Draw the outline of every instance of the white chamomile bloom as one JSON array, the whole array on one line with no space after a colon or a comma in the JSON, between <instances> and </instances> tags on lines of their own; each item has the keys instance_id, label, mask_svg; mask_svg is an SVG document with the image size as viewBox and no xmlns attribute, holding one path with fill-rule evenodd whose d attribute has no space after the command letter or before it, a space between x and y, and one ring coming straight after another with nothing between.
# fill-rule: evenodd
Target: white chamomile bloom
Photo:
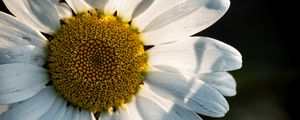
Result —
<instances>
[{"instance_id":1,"label":"white chamomile bloom","mask_svg":"<svg viewBox=\"0 0 300 120\"><path fill-rule=\"evenodd\" d=\"M236 94L236 84L234 79L227 71L235 70L241 67L242 62L240 53L232 47L215 39L206 37L190 37L194 34L208 27L217 21L229 8L230 0L87 0L3 0L6 6L14 16L1 12L0 13L0 120L111 120L115 119L124 120L140 120L144 119L159 120L197 120L201 119L198 114L214 117L222 117L230 109L224 96L232 96Z\"/></svg>"}]
</instances>

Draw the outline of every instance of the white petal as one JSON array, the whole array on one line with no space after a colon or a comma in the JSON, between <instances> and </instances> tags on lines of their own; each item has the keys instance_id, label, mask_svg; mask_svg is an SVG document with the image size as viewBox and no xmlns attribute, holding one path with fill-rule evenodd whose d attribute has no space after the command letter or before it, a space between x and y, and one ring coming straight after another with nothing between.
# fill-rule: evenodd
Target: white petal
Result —
<instances>
[{"instance_id":1,"label":"white petal","mask_svg":"<svg viewBox=\"0 0 300 120\"><path fill-rule=\"evenodd\" d=\"M151 6L148 10L152 12L147 11L136 19L134 21L142 32L145 40L145 44L150 45L155 45L168 42L180 40L187 37L192 35L205 29L214 23L223 16L229 7L230 2L227 0L188 0L182 1L178 2L174 2L172 5L167 5L163 10L157 9L151 11ZM156 5L154 1L153 6Z\"/></svg>"},{"instance_id":2,"label":"white petal","mask_svg":"<svg viewBox=\"0 0 300 120\"><path fill-rule=\"evenodd\" d=\"M58 3L58 1L57 0L53 1L57 4L57 7L56 8L60 19L64 19L65 18L73 16L72 15L72 11L70 7L65 3Z\"/></svg>"},{"instance_id":3,"label":"white petal","mask_svg":"<svg viewBox=\"0 0 300 120\"><path fill-rule=\"evenodd\" d=\"M137 97L137 106L141 115L143 116L143 119L148 120L153 120L151 119L160 120L197 120L201 119L197 114L193 112L179 106L175 104L171 101L163 98L157 95L148 89L146 85L145 87L142 88L141 92Z\"/></svg>"},{"instance_id":4,"label":"white petal","mask_svg":"<svg viewBox=\"0 0 300 120\"><path fill-rule=\"evenodd\" d=\"M85 1L93 7L98 9L99 10L103 10L106 14L110 14L111 15L117 11L118 11L118 16L125 17L125 20L131 20L132 17L135 17L139 15L145 11L151 4L154 1L152 0L132 0L128 1L124 0L87 0Z\"/></svg>"},{"instance_id":5,"label":"white petal","mask_svg":"<svg viewBox=\"0 0 300 120\"><path fill-rule=\"evenodd\" d=\"M115 112L109 111L111 112L102 112L99 117L99 120L142 120L141 117L135 115L135 114L139 114L137 110L129 109L129 106L125 106L125 107L119 109Z\"/></svg>"},{"instance_id":6,"label":"white petal","mask_svg":"<svg viewBox=\"0 0 300 120\"><path fill-rule=\"evenodd\" d=\"M75 108L73 114L72 120L80 120L80 113L78 108Z\"/></svg>"},{"instance_id":7,"label":"white petal","mask_svg":"<svg viewBox=\"0 0 300 120\"><path fill-rule=\"evenodd\" d=\"M193 77L199 78L197 79L201 80L210 85L214 88L218 90L219 92L225 96L232 96L236 95L236 82L235 80L229 73L225 72L218 72L214 73L207 73L199 74Z\"/></svg>"},{"instance_id":8,"label":"white petal","mask_svg":"<svg viewBox=\"0 0 300 120\"><path fill-rule=\"evenodd\" d=\"M119 114L114 112L102 112L99 117L99 120L124 120L122 119L121 119Z\"/></svg>"},{"instance_id":9,"label":"white petal","mask_svg":"<svg viewBox=\"0 0 300 120\"><path fill-rule=\"evenodd\" d=\"M56 98L56 94L53 88L52 87L48 87L46 88L45 88L38 94L32 98L18 104L17 104L6 112L0 115L0 118L4 120L36 120L40 117L45 113L47 112L47 111L51 106L55 100Z\"/></svg>"},{"instance_id":10,"label":"white petal","mask_svg":"<svg viewBox=\"0 0 300 120\"><path fill-rule=\"evenodd\" d=\"M139 120L135 117L134 116L128 109L128 106L125 106L125 107L118 110L117 112L119 115L121 120L133 120L134 119L135 120Z\"/></svg>"},{"instance_id":11,"label":"white petal","mask_svg":"<svg viewBox=\"0 0 300 120\"><path fill-rule=\"evenodd\" d=\"M111 15L115 13L119 7L121 2L120 0L111 0L107 1L107 2L104 8L105 15L106 14L107 14Z\"/></svg>"},{"instance_id":12,"label":"white petal","mask_svg":"<svg viewBox=\"0 0 300 120\"><path fill-rule=\"evenodd\" d=\"M58 6L49 0L3 0L6 6L10 11L12 13L24 23L28 24L33 27L43 32L47 33L52 34L57 30L60 28L59 17L56 7Z\"/></svg>"},{"instance_id":13,"label":"white petal","mask_svg":"<svg viewBox=\"0 0 300 120\"><path fill-rule=\"evenodd\" d=\"M80 113L80 120L96 120L92 112L87 110L81 110Z\"/></svg>"},{"instance_id":14,"label":"white petal","mask_svg":"<svg viewBox=\"0 0 300 120\"><path fill-rule=\"evenodd\" d=\"M63 120L74 120L72 119L73 117L73 116L75 108L72 106L68 106L68 107L65 114L64 113Z\"/></svg>"},{"instance_id":15,"label":"white petal","mask_svg":"<svg viewBox=\"0 0 300 120\"><path fill-rule=\"evenodd\" d=\"M154 1L155 0L142 0L137 6L132 14L132 18L136 18L137 17L147 10L152 4Z\"/></svg>"},{"instance_id":16,"label":"white petal","mask_svg":"<svg viewBox=\"0 0 300 120\"><path fill-rule=\"evenodd\" d=\"M9 109L9 106L7 105L1 105L0 103L0 114L1 114Z\"/></svg>"},{"instance_id":17,"label":"white petal","mask_svg":"<svg viewBox=\"0 0 300 120\"><path fill-rule=\"evenodd\" d=\"M63 117L65 113L67 108L67 104L65 100L63 98L59 97L57 97L55 101L51 107L43 116L38 119L41 120L64 120Z\"/></svg>"},{"instance_id":18,"label":"white petal","mask_svg":"<svg viewBox=\"0 0 300 120\"><path fill-rule=\"evenodd\" d=\"M125 22L126 21L127 22L131 20L132 19L132 15L134 11L142 0L121 0L120 5L120 6L117 11L118 11L118 15L117 13L118 16L123 18Z\"/></svg>"},{"instance_id":19,"label":"white petal","mask_svg":"<svg viewBox=\"0 0 300 120\"><path fill-rule=\"evenodd\" d=\"M58 11L60 18L64 18L72 16L72 14L71 10L67 4L62 4L64 3L60 4L60 5L58 8L59 13Z\"/></svg>"},{"instance_id":20,"label":"white petal","mask_svg":"<svg viewBox=\"0 0 300 120\"><path fill-rule=\"evenodd\" d=\"M24 90L14 92L6 93L1 93L0 98L0 103L3 104L9 104L19 102L25 100L26 100L39 93L44 87L44 85L36 85L36 86L28 88L22 89Z\"/></svg>"},{"instance_id":21,"label":"white petal","mask_svg":"<svg viewBox=\"0 0 300 120\"><path fill-rule=\"evenodd\" d=\"M143 119L148 119L163 120L170 119L170 117L176 117L169 114L168 116L168 112L171 111L172 108L175 104L168 100L164 99L163 99L155 94L154 94L145 87L143 87L136 99L137 103L137 108Z\"/></svg>"},{"instance_id":22,"label":"white petal","mask_svg":"<svg viewBox=\"0 0 300 120\"><path fill-rule=\"evenodd\" d=\"M0 65L0 103L6 103L4 104L12 103L24 100L29 98L38 93L41 88L49 81L48 77L48 73L46 69L33 65L27 64L15 63L13 64L8 64Z\"/></svg>"},{"instance_id":23,"label":"white petal","mask_svg":"<svg viewBox=\"0 0 300 120\"><path fill-rule=\"evenodd\" d=\"M122 113L121 111L121 114L127 114L125 113L126 112L131 116L128 117L130 117L129 120L143 120L143 119L139 111L137 102L135 97L134 96L128 104L127 102L126 110L124 110L125 112L124 112Z\"/></svg>"},{"instance_id":24,"label":"white petal","mask_svg":"<svg viewBox=\"0 0 300 120\"><path fill-rule=\"evenodd\" d=\"M109 0L85 0L88 4L95 8L97 8L99 10L104 10L104 9L106 5Z\"/></svg>"},{"instance_id":25,"label":"white petal","mask_svg":"<svg viewBox=\"0 0 300 120\"><path fill-rule=\"evenodd\" d=\"M139 14L136 18L133 19L134 24L136 24L141 31L143 31L147 24L153 19L164 11L165 11L171 8L177 4L180 3L186 0L171 0L173 1L167 0L144 0L144 2L146 10L143 10L143 12Z\"/></svg>"},{"instance_id":26,"label":"white petal","mask_svg":"<svg viewBox=\"0 0 300 120\"><path fill-rule=\"evenodd\" d=\"M8 47L10 46L3 47L5 48L0 47L0 64L18 63L27 63L40 66L44 66L47 58L46 49L41 49L41 48L30 45L23 45L21 46L16 46Z\"/></svg>"},{"instance_id":27,"label":"white petal","mask_svg":"<svg viewBox=\"0 0 300 120\"><path fill-rule=\"evenodd\" d=\"M165 98L173 101L177 104L195 112L205 115L215 117L220 117L224 115L229 109L228 103L224 97L216 90L210 86L204 83L203 81L195 79L191 77L185 76L179 73L171 73L155 70L150 70L145 78L145 83L149 85L151 90L156 93L156 94Z\"/></svg>"},{"instance_id":28,"label":"white petal","mask_svg":"<svg viewBox=\"0 0 300 120\"><path fill-rule=\"evenodd\" d=\"M171 66L185 73L201 73L218 72L229 71L241 68L242 64L242 58L240 54L237 50L230 46L220 41L211 38L203 37L194 37L172 43L162 45L158 45L149 50L148 49L149 57L149 63L158 68L163 69L164 68L160 66Z\"/></svg>"},{"instance_id":29,"label":"white petal","mask_svg":"<svg viewBox=\"0 0 300 120\"><path fill-rule=\"evenodd\" d=\"M66 1L70 7L71 7L74 12L78 14L79 13L85 12L93 8L87 3L83 0L66 0Z\"/></svg>"},{"instance_id":30,"label":"white petal","mask_svg":"<svg viewBox=\"0 0 300 120\"><path fill-rule=\"evenodd\" d=\"M8 64L0 65L0 85L1 85L0 89L0 93L14 92L26 88L33 87L36 85L44 84L48 82L48 73L46 69L34 65L18 63L13 63L15 64Z\"/></svg>"},{"instance_id":31,"label":"white petal","mask_svg":"<svg viewBox=\"0 0 300 120\"><path fill-rule=\"evenodd\" d=\"M47 40L41 33L36 30L33 29L27 25L23 23L19 20L12 16L7 14L0 11L0 43L0 47L7 47L1 45L5 42L10 42L11 44L9 45L33 45L41 48L45 48L47 44Z\"/></svg>"}]
</instances>

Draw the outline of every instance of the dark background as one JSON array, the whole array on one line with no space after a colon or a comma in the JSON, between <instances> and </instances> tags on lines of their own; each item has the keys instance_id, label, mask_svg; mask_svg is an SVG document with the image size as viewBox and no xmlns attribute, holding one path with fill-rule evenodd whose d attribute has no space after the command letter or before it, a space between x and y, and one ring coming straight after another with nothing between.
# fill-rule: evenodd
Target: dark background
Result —
<instances>
[{"instance_id":1,"label":"dark background","mask_svg":"<svg viewBox=\"0 0 300 120\"><path fill-rule=\"evenodd\" d=\"M227 97L230 105L230 111L222 118L213 118L202 116L205 120L300 120L298 107L300 102L298 90L300 70L297 58L299 54L297 48L297 30L297 13L295 13L297 8L296 4L289 1L287 2L282 2L263 0L231 0L231 5L229 11L215 24L209 28L197 34L197 35L213 37L231 45L240 51L243 56L243 67L239 70L231 72L237 80L237 95L233 97ZM2 11L9 13L3 4L1 0L0 6Z\"/></svg>"}]
</instances>

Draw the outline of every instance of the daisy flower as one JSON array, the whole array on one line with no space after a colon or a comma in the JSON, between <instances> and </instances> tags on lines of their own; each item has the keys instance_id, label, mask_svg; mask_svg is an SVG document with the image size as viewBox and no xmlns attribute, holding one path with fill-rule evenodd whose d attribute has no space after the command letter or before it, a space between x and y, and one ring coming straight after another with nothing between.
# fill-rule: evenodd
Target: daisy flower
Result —
<instances>
[{"instance_id":1,"label":"daisy flower","mask_svg":"<svg viewBox=\"0 0 300 120\"><path fill-rule=\"evenodd\" d=\"M242 58L239 52L231 46L209 37L200 37L192 35L207 28L224 15L230 4L229 0L99 0L2 0L13 16L0 11L0 120L108 120L112 119L129 120L140 120L144 119L159 120L198 120L202 118L197 114L214 117L222 117L229 110L229 106L224 96L232 96L236 94L236 84L234 79L227 71L239 69L242 63Z\"/></svg>"}]
</instances>

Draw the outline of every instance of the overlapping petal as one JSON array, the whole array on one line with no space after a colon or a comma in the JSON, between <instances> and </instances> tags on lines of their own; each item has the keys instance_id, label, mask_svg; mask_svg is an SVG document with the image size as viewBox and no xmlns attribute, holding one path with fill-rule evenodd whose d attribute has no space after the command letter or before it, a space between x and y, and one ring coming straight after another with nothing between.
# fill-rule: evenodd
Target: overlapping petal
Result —
<instances>
[{"instance_id":1,"label":"overlapping petal","mask_svg":"<svg viewBox=\"0 0 300 120\"><path fill-rule=\"evenodd\" d=\"M0 12L0 38L1 44L0 42L0 47L7 47L7 45L13 46L20 45L33 45L37 47L44 48L47 46L47 40L38 30L33 28L29 25L25 23L22 22L24 21L17 19L17 18L2 12Z\"/></svg>"},{"instance_id":2,"label":"overlapping petal","mask_svg":"<svg viewBox=\"0 0 300 120\"><path fill-rule=\"evenodd\" d=\"M69 5L65 3L58 3L60 4L57 3L58 5L56 8L58 12L59 17L60 19L64 19L70 17L72 17L72 11ZM57 1L58 0L54 0L54 2L57 2Z\"/></svg>"},{"instance_id":3,"label":"overlapping petal","mask_svg":"<svg viewBox=\"0 0 300 120\"><path fill-rule=\"evenodd\" d=\"M220 117L224 115L229 109L228 103L224 97L218 91L202 81L193 78L182 74L178 72L166 72L154 69L149 71L146 76L145 81L149 86L150 89L158 95L173 101L177 104L190 110L204 115L215 117Z\"/></svg>"},{"instance_id":4,"label":"overlapping petal","mask_svg":"<svg viewBox=\"0 0 300 120\"><path fill-rule=\"evenodd\" d=\"M87 110L81 110L80 113L80 119L78 120L96 120L93 113L91 111Z\"/></svg>"},{"instance_id":5,"label":"overlapping petal","mask_svg":"<svg viewBox=\"0 0 300 120\"><path fill-rule=\"evenodd\" d=\"M137 108L140 114L143 118L143 119L148 120L156 119L157 120L182 120L186 119L191 120L201 120L201 118L194 112L186 109L180 106L179 106L172 101L167 98L164 98L154 93L148 88L145 87L149 87L146 85L140 92L136 99Z\"/></svg>"},{"instance_id":6,"label":"overlapping petal","mask_svg":"<svg viewBox=\"0 0 300 120\"><path fill-rule=\"evenodd\" d=\"M63 118L64 114L66 113L67 107L67 103L63 98L59 97L57 97L50 109L42 116L38 119L41 120L66 120L64 119Z\"/></svg>"},{"instance_id":7,"label":"overlapping petal","mask_svg":"<svg viewBox=\"0 0 300 120\"><path fill-rule=\"evenodd\" d=\"M68 106L66 111L63 117L63 120L74 120L72 119L73 117L73 116L75 109L73 106Z\"/></svg>"},{"instance_id":8,"label":"overlapping petal","mask_svg":"<svg viewBox=\"0 0 300 120\"><path fill-rule=\"evenodd\" d=\"M229 7L230 3L229 0L175 0L170 1L164 0L155 0L151 6L147 10L137 17L133 19L133 23L138 27L143 34L145 40L145 44L150 45L156 45L169 42L174 41L180 40L192 35L205 29L214 23L223 16Z\"/></svg>"},{"instance_id":9,"label":"overlapping petal","mask_svg":"<svg viewBox=\"0 0 300 120\"><path fill-rule=\"evenodd\" d=\"M85 0L89 5L99 10L104 10L104 9L106 5L109 0Z\"/></svg>"},{"instance_id":10,"label":"overlapping petal","mask_svg":"<svg viewBox=\"0 0 300 120\"><path fill-rule=\"evenodd\" d=\"M214 39L205 37L195 37L191 38L188 38L184 40L162 45L158 45L150 49L148 52L151 56L149 58L149 63L157 68L164 69L163 66L171 66L183 72L188 73L202 73L219 72L235 70L240 68L242 64L242 58L240 54L237 50L230 46L224 43Z\"/></svg>"},{"instance_id":11,"label":"overlapping petal","mask_svg":"<svg viewBox=\"0 0 300 120\"><path fill-rule=\"evenodd\" d=\"M47 54L46 56L47 41L45 37L40 33L36 30L32 29L28 26L24 24L16 18L2 12L0 12L0 64L17 63L28 63L37 65L42 66L45 64Z\"/></svg>"},{"instance_id":12,"label":"overlapping petal","mask_svg":"<svg viewBox=\"0 0 300 120\"><path fill-rule=\"evenodd\" d=\"M0 65L0 104L8 104L17 102L22 101L31 97L37 94L44 86L49 80L47 70L41 67L39 67L34 65L18 63L13 63L15 64L8 64Z\"/></svg>"},{"instance_id":13,"label":"overlapping petal","mask_svg":"<svg viewBox=\"0 0 300 120\"><path fill-rule=\"evenodd\" d=\"M192 77L194 77L198 79L203 81L211 86L217 90L222 94L225 96L232 96L236 95L236 82L232 75L231 75L227 72L216 72L212 73L206 73L198 74Z\"/></svg>"},{"instance_id":14,"label":"overlapping petal","mask_svg":"<svg viewBox=\"0 0 300 120\"><path fill-rule=\"evenodd\" d=\"M59 4L58 2L54 2L50 0L3 0L6 6L10 11L12 13L19 19L23 22L40 31L43 32L50 34L54 34L56 30L58 30L60 27L59 19L60 17L58 9Z\"/></svg>"},{"instance_id":15,"label":"overlapping petal","mask_svg":"<svg viewBox=\"0 0 300 120\"><path fill-rule=\"evenodd\" d=\"M70 7L71 7L74 12L78 14L79 13L85 12L93 8L83 0L66 0L66 1Z\"/></svg>"},{"instance_id":16,"label":"overlapping petal","mask_svg":"<svg viewBox=\"0 0 300 120\"><path fill-rule=\"evenodd\" d=\"M48 111L54 102L57 96L54 89L52 87L49 87L45 88L35 96L23 102L19 103L15 105L10 109L4 113L0 115L0 118L4 120L36 120L39 118Z\"/></svg>"},{"instance_id":17,"label":"overlapping petal","mask_svg":"<svg viewBox=\"0 0 300 120\"><path fill-rule=\"evenodd\" d=\"M122 17L125 22L127 22L131 20L132 18L132 16L134 12L138 6L142 1L143 0L121 0L119 7L117 10L118 13L117 13L119 17Z\"/></svg>"},{"instance_id":18,"label":"overlapping petal","mask_svg":"<svg viewBox=\"0 0 300 120\"><path fill-rule=\"evenodd\" d=\"M154 0L129 0L131 1L123 0L87 0L85 1L93 7L98 9L99 10L103 10L105 14L111 15L115 13L116 12L119 17L121 17L124 22L128 22L130 21L135 17L136 17L142 13L150 6L153 1Z\"/></svg>"}]
</instances>

